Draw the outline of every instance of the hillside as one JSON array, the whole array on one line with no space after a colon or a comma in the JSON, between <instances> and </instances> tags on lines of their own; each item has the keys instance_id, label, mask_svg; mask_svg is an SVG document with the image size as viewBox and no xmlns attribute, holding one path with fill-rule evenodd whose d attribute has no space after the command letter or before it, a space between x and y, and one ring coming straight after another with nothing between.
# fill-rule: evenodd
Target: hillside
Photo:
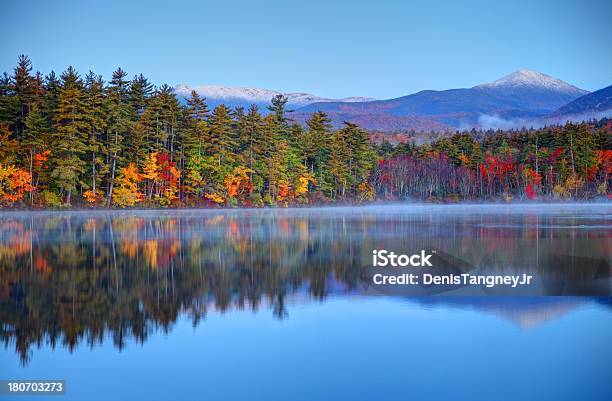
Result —
<instances>
[{"instance_id":1,"label":"hillside","mask_svg":"<svg viewBox=\"0 0 612 401\"><path fill-rule=\"evenodd\" d=\"M555 115L578 115L588 113L593 113L604 112L612 109L612 85L585 95L561 107L552 114Z\"/></svg>"}]
</instances>

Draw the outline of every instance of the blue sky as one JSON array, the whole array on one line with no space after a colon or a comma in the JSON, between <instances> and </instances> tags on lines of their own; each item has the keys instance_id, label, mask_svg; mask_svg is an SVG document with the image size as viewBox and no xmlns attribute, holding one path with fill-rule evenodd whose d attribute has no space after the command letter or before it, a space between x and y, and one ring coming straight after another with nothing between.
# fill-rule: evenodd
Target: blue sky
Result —
<instances>
[{"instance_id":1,"label":"blue sky","mask_svg":"<svg viewBox=\"0 0 612 401\"><path fill-rule=\"evenodd\" d=\"M146 2L22 1L3 1L0 31L0 71L11 71L20 53L29 55L37 69L46 74L52 69L60 72L71 64L84 74L90 69L107 77L119 65L131 74L142 73L156 84L215 84L263 87L289 92L302 91L330 97L369 96L380 98L397 97L424 89L444 89L471 86L496 79L519 68L538 70L591 91L612 84L612 0L577 1L435 1L318 1L243 1L239 0Z\"/></svg>"}]
</instances>

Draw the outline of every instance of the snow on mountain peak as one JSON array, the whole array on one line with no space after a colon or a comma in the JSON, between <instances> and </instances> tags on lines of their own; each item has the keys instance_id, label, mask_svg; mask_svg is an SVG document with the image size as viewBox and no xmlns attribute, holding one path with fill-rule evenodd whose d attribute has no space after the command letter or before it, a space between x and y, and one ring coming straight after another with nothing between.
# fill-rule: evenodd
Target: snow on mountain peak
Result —
<instances>
[{"instance_id":1,"label":"snow on mountain peak","mask_svg":"<svg viewBox=\"0 0 612 401\"><path fill-rule=\"evenodd\" d=\"M561 80L533 70L527 69L520 69L512 73L492 82L479 85L475 87L484 89L503 88L539 88L558 91L560 92L577 93L583 94L587 92Z\"/></svg>"},{"instance_id":2,"label":"snow on mountain peak","mask_svg":"<svg viewBox=\"0 0 612 401\"><path fill-rule=\"evenodd\" d=\"M201 96L209 99L228 100L240 100L245 102L260 103L268 103L275 96L281 94L285 95L288 99L288 103L293 106L303 106L318 102L332 102L336 101L347 102L360 102L374 100L373 98L361 97L352 97L341 99L329 99L306 93L284 93L267 89L248 87L233 87L217 85L204 85L191 87L185 84L181 84L174 87L174 90L177 95L184 97L190 96L191 91L194 90Z\"/></svg>"}]
</instances>

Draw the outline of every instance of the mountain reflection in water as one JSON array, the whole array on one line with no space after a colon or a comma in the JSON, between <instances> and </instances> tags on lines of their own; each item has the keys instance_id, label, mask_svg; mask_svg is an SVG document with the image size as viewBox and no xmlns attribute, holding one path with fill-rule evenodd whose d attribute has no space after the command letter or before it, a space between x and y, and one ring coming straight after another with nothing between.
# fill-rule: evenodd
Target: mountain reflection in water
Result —
<instances>
[{"instance_id":1,"label":"mountain reflection in water","mask_svg":"<svg viewBox=\"0 0 612 401\"><path fill-rule=\"evenodd\" d=\"M554 269L537 259L542 251L598 256L609 259L610 207L577 209L559 207L550 211L487 212L486 208L468 209L468 213L452 209L426 207L415 212L408 208L344 208L261 211L180 211L29 213L0 213L0 335L6 347L14 347L25 364L32 355L32 348L46 343L74 350L82 342L93 345L111 337L117 348L122 349L129 337L141 343L158 330L168 332L180 316L188 316L196 326L210 311L226 312L235 309L270 309L278 319L288 318L292 303L369 294L367 264L373 249L383 248L394 241L397 246L409 250L435 246L485 268L489 266L506 269L535 263L533 269ZM610 298L535 297L423 297L399 299L420 308L460 308L492 313L526 328L564 314L586 303L596 302L610 306Z\"/></svg>"}]
</instances>

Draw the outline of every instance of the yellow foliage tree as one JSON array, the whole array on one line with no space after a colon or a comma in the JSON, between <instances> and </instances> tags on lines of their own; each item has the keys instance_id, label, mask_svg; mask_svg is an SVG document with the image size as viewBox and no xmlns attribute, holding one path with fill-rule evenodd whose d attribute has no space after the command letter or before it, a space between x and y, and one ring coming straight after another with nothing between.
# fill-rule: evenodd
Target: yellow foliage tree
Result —
<instances>
[{"instance_id":1,"label":"yellow foliage tree","mask_svg":"<svg viewBox=\"0 0 612 401\"><path fill-rule=\"evenodd\" d=\"M225 202L224 198L219 195L215 193L210 193L212 194L206 194L205 197L210 200L218 204L221 204Z\"/></svg>"},{"instance_id":2,"label":"yellow foliage tree","mask_svg":"<svg viewBox=\"0 0 612 401\"><path fill-rule=\"evenodd\" d=\"M372 201L375 197L375 191L374 189L368 182L364 181L359 184L357 189L358 195L358 197L361 202L366 201Z\"/></svg>"},{"instance_id":3,"label":"yellow foliage tree","mask_svg":"<svg viewBox=\"0 0 612 401\"><path fill-rule=\"evenodd\" d=\"M308 188L311 183L315 185L316 185L316 181L313 174L309 173L304 173L299 177L297 187L296 185L295 192L296 196L299 196L308 193Z\"/></svg>"},{"instance_id":4,"label":"yellow foliage tree","mask_svg":"<svg viewBox=\"0 0 612 401\"><path fill-rule=\"evenodd\" d=\"M158 162L157 159L158 152L152 152L147 158L144 165L143 170L143 174L140 176L144 179L147 179L153 181L157 179L161 170L161 167Z\"/></svg>"},{"instance_id":5,"label":"yellow foliage tree","mask_svg":"<svg viewBox=\"0 0 612 401\"><path fill-rule=\"evenodd\" d=\"M143 197L142 193L138 190L138 184L141 180L142 176L134 163L129 163L128 166L119 170L118 182L118 186L114 193L113 200L113 204L120 207L128 207L133 206L137 203L142 201Z\"/></svg>"}]
</instances>

